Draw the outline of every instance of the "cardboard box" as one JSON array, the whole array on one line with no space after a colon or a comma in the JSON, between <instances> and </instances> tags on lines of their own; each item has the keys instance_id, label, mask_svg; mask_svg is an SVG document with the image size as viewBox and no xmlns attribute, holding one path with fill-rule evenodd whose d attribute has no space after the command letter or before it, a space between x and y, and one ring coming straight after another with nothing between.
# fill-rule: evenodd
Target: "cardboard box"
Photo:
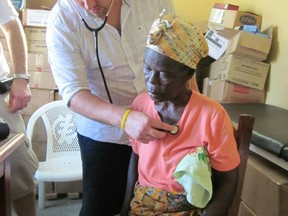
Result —
<instances>
[{"instance_id":1,"label":"cardboard box","mask_svg":"<svg viewBox=\"0 0 288 216\"><path fill-rule=\"evenodd\" d=\"M205 37L209 50L208 55L214 59L217 60L225 53L228 45L229 41L228 39L220 35L216 30L211 29L210 28L206 34L205 33Z\"/></svg>"},{"instance_id":2,"label":"cardboard box","mask_svg":"<svg viewBox=\"0 0 288 216\"><path fill-rule=\"evenodd\" d=\"M58 1L56 0L26 0L25 7L25 8L36 9L52 9L52 8L55 4Z\"/></svg>"},{"instance_id":3,"label":"cardboard box","mask_svg":"<svg viewBox=\"0 0 288 216\"><path fill-rule=\"evenodd\" d=\"M48 56L47 54L35 53L28 53L28 71L39 71L51 72L51 68L49 63L48 60Z\"/></svg>"},{"instance_id":4,"label":"cardboard box","mask_svg":"<svg viewBox=\"0 0 288 216\"><path fill-rule=\"evenodd\" d=\"M49 14L50 14L50 10L33 9L25 8L22 11L22 24L25 26L45 27L47 26L47 22Z\"/></svg>"},{"instance_id":5,"label":"cardboard box","mask_svg":"<svg viewBox=\"0 0 288 216\"><path fill-rule=\"evenodd\" d=\"M46 28L35 27L31 27L25 26L27 27L24 27L25 34L26 36L26 40L31 41L35 41L33 40L40 41L46 41Z\"/></svg>"},{"instance_id":6,"label":"cardboard box","mask_svg":"<svg viewBox=\"0 0 288 216\"><path fill-rule=\"evenodd\" d=\"M270 26L261 33L268 34L268 38L263 37L256 34L251 33L243 31L239 31L230 39L229 40L228 45L225 52L225 56L233 53L239 55L254 59L258 61L262 61L266 60L268 55L270 51L272 40L273 26Z\"/></svg>"},{"instance_id":7,"label":"cardboard box","mask_svg":"<svg viewBox=\"0 0 288 216\"><path fill-rule=\"evenodd\" d=\"M226 3L218 3L218 2L214 4L213 8L223 9L228 10L238 10L239 8L239 6L237 5Z\"/></svg>"},{"instance_id":8,"label":"cardboard box","mask_svg":"<svg viewBox=\"0 0 288 216\"><path fill-rule=\"evenodd\" d=\"M224 28L218 31L211 29L206 33L205 37L209 47L209 56L217 60L223 55L233 54L232 53L240 55L254 59L258 61L262 61L266 60L270 50L272 41L273 33L273 25L261 32L257 32L257 34L250 33L245 31L241 31L227 28ZM260 36L264 33L267 37Z\"/></svg>"},{"instance_id":9,"label":"cardboard box","mask_svg":"<svg viewBox=\"0 0 288 216\"><path fill-rule=\"evenodd\" d=\"M212 8L209 19L209 27L217 30L223 28L223 27L235 29L233 28L245 25L256 25L260 30L261 28L262 20L261 16L250 12L233 10L220 9L216 8Z\"/></svg>"},{"instance_id":10,"label":"cardboard box","mask_svg":"<svg viewBox=\"0 0 288 216\"><path fill-rule=\"evenodd\" d=\"M213 80L208 77L207 77L203 79L203 83L202 94L208 97L210 97L211 92L211 88Z\"/></svg>"},{"instance_id":11,"label":"cardboard box","mask_svg":"<svg viewBox=\"0 0 288 216\"><path fill-rule=\"evenodd\" d=\"M27 41L27 48L29 53L34 53L47 54L47 46L45 41Z\"/></svg>"},{"instance_id":12,"label":"cardboard box","mask_svg":"<svg viewBox=\"0 0 288 216\"><path fill-rule=\"evenodd\" d=\"M56 83L55 83L53 75L51 72L47 72L41 71L43 72L33 71L29 71L29 73L31 76L29 85L31 88L42 89L48 89L53 90L57 89Z\"/></svg>"},{"instance_id":13,"label":"cardboard box","mask_svg":"<svg viewBox=\"0 0 288 216\"><path fill-rule=\"evenodd\" d=\"M251 88L231 83L225 80L212 80L211 83L210 97L219 102L224 103L264 103L265 99L265 91Z\"/></svg>"},{"instance_id":14,"label":"cardboard box","mask_svg":"<svg viewBox=\"0 0 288 216\"><path fill-rule=\"evenodd\" d=\"M288 199L288 172L274 164L259 156L254 154L249 156L245 176L242 194L241 198L244 203L257 215L262 216L281 216L288 215L288 207L287 203Z\"/></svg>"},{"instance_id":15,"label":"cardboard box","mask_svg":"<svg viewBox=\"0 0 288 216\"><path fill-rule=\"evenodd\" d=\"M30 101L27 107L22 110L22 114L28 116L32 115L37 109L43 105L52 101L54 101L54 90L41 89L37 89L31 88L31 92L32 96Z\"/></svg>"},{"instance_id":16,"label":"cardboard box","mask_svg":"<svg viewBox=\"0 0 288 216\"><path fill-rule=\"evenodd\" d=\"M218 61L213 62L210 66L209 71L209 79L221 79L229 81L233 83L261 90L263 91L266 80L270 65L267 63L262 62L236 55L232 54L221 57Z\"/></svg>"},{"instance_id":17,"label":"cardboard box","mask_svg":"<svg viewBox=\"0 0 288 216\"><path fill-rule=\"evenodd\" d=\"M26 36L28 51L29 52L43 54L47 54L46 35L46 28L32 27L24 27L25 34Z\"/></svg>"},{"instance_id":18,"label":"cardboard box","mask_svg":"<svg viewBox=\"0 0 288 216\"><path fill-rule=\"evenodd\" d=\"M239 209L238 216L257 216L242 200L240 203Z\"/></svg>"}]
</instances>

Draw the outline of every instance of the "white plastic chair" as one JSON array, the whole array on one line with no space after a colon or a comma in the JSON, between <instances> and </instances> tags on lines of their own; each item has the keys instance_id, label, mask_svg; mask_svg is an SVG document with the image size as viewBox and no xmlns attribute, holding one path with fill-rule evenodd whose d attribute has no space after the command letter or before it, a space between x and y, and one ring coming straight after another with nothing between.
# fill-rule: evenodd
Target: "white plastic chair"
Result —
<instances>
[{"instance_id":1,"label":"white plastic chair","mask_svg":"<svg viewBox=\"0 0 288 216\"><path fill-rule=\"evenodd\" d=\"M38 129L34 127L38 119L42 118L47 134L47 140L46 161L39 163L39 167L35 174L35 178L37 179L39 184L38 189L38 205L40 209L45 209L45 182L64 182L82 180L82 163L76 130L75 115L62 100L54 101L44 105L34 112L30 118L27 125L27 136L33 145L33 131Z\"/></svg>"}]
</instances>

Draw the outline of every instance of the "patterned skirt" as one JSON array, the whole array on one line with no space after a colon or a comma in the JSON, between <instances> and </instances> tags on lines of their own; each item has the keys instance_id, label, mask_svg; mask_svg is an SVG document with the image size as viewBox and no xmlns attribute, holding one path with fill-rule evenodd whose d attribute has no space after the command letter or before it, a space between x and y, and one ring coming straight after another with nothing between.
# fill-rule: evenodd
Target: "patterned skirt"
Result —
<instances>
[{"instance_id":1,"label":"patterned skirt","mask_svg":"<svg viewBox=\"0 0 288 216\"><path fill-rule=\"evenodd\" d=\"M156 188L150 187L145 187L141 186L137 183L134 190L134 197L131 202L131 209L130 216L189 216L201 216L201 209L195 207L188 202L184 193L173 193L166 191L160 190Z\"/></svg>"}]
</instances>

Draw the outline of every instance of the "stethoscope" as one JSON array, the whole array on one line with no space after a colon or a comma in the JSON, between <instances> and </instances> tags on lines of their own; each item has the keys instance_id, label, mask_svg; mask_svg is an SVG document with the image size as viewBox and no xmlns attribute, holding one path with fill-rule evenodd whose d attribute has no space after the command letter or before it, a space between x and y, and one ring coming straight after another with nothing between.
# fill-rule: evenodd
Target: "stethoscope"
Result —
<instances>
[{"instance_id":1,"label":"stethoscope","mask_svg":"<svg viewBox=\"0 0 288 216\"><path fill-rule=\"evenodd\" d=\"M70 0L71 3L76 12L84 24L87 29L93 33L95 37L96 55L99 68L103 81L107 95L111 104L112 104L112 100L109 91L106 81L103 71L99 56L98 45L98 32L102 29L103 29L107 21L108 17L109 14L114 2L114 0L112 0L108 10L106 14L102 24L97 28L91 28L87 23L82 17L79 12L78 12L74 3L73 0ZM169 131L166 132L168 132L173 135L174 135L178 134L179 130L179 126L177 125L173 125L173 130Z\"/></svg>"},{"instance_id":2,"label":"stethoscope","mask_svg":"<svg viewBox=\"0 0 288 216\"><path fill-rule=\"evenodd\" d=\"M112 0L108 10L105 16L102 24L97 28L91 28L80 14L77 9L73 1L74 0L70 0L71 3L76 12L84 24L86 28L94 34L95 38L96 54L98 65L103 81L105 88L109 101L112 105L113 102L112 101L108 87L104 74L100 60L99 56L98 45L98 32L102 30L104 27L107 21L108 17L109 14L114 2L114 0Z\"/></svg>"}]
</instances>

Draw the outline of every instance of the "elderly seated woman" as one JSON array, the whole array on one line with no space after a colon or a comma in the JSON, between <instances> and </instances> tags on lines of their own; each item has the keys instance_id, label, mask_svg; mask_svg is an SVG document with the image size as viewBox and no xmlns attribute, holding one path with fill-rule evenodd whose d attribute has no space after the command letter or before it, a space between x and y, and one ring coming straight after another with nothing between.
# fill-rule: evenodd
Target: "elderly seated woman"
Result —
<instances>
[{"instance_id":1,"label":"elderly seated woman","mask_svg":"<svg viewBox=\"0 0 288 216\"><path fill-rule=\"evenodd\" d=\"M133 153L131 157L129 175L126 194L121 215L203 215L226 215L235 193L238 175L237 169L240 161L230 119L222 106L216 102L188 88L187 84L191 78L200 59L207 56L208 48L205 39L199 29L172 15L162 15L153 22L147 42L143 71L148 92L140 95L134 100L131 109L143 112L155 119L160 119L164 122L174 125L174 129L163 139L154 140L145 144L131 138Z\"/></svg>"}]
</instances>

